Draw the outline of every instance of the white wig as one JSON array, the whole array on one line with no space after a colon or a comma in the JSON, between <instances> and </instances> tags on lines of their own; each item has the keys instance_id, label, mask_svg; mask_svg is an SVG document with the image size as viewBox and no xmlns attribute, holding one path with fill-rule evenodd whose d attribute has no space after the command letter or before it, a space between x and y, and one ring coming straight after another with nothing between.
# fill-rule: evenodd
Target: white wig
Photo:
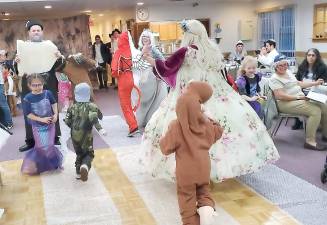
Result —
<instances>
[{"instance_id":1,"label":"white wig","mask_svg":"<svg viewBox=\"0 0 327 225\"><path fill-rule=\"evenodd\" d=\"M195 45L198 49L197 54L197 60L199 64L205 68L212 67L222 69L224 65L222 61L223 57L218 45L209 39L207 32L204 26L200 21L196 20L185 20L181 22L181 26L184 32L183 40L182 41L181 46L184 47L191 45Z\"/></svg>"},{"instance_id":2,"label":"white wig","mask_svg":"<svg viewBox=\"0 0 327 225\"><path fill-rule=\"evenodd\" d=\"M139 42L138 45L139 49L142 49L143 47L142 38L145 37L149 37L150 39L151 45L154 46L156 45L154 36L152 32L148 29L144 29L139 38Z\"/></svg>"}]
</instances>

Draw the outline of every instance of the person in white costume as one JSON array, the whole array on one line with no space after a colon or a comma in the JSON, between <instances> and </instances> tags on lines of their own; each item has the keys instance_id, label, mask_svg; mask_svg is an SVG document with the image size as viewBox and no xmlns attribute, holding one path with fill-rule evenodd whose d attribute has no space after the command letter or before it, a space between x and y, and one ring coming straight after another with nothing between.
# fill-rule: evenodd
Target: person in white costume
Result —
<instances>
[{"instance_id":1,"label":"person in white costume","mask_svg":"<svg viewBox=\"0 0 327 225\"><path fill-rule=\"evenodd\" d=\"M268 163L276 161L279 157L278 152L264 125L253 109L249 105L241 96L232 89L224 79L220 72L223 67L221 52L216 44L209 39L205 28L199 21L195 20L182 21L182 28L184 31L184 36L182 42L182 47L166 60L153 59L150 54L150 49L144 51L144 58L151 64L155 66L155 71L171 86L171 90L156 112L152 116L145 129L141 145L141 153L140 162L153 177L162 178L175 181L175 173L176 163L174 155L165 156L160 152L159 139L167 132L169 122L176 118L175 108L177 99L190 80L200 81L204 81L211 85L213 89L213 94L209 101L203 105L205 111L225 129L221 139L210 148L211 172L210 176L212 181L219 182L225 179L238 176L256 171Z\"/></svg>"},{"instance_id":2,"label":"person in white costume","mask_svg":"<svg viewBox=\"0 0 327 225\"><path fill-rule=\"evenodd\" d=\"M158 108L163 99L167 96L168 92L167 89L167 85L160 79L154 75L152 66L141 70L140 71L141 74L139 82L139 87L141 91L141 101L139 109L136 112L136 116L139 127L145 127L147 123L150 119L153 114ZM149 46L151 49L151 56L155 59L159 59L163 60L164 58L161 52L156 48L155 44L155 40L153 34L150 30L144 30L140 36L138 47L141 52L144 46Z\"/></svg>"}]
</instances>

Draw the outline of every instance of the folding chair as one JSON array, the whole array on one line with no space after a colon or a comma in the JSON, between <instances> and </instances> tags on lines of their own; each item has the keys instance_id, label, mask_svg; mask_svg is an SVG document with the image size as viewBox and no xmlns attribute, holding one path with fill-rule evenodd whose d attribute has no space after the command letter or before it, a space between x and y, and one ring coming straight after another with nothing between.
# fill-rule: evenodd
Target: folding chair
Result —
<instances>
[{"instance_id":1,"label":"folding chair","mask_svg":"<svg viewBox=\"0 0 327 225\"><path fill-rule=\"evenodd\" d=\"M287 120L285 121L285 125L286 127L289 118L303 118L304 132L306 128L306 116L300 115L291 114L285 113L281 113L278 107L277 101L273 93L273 98L276 104L278 114L277 116L277 120L276 124L273 129L271 134L273 135L271 136L276 136L277 133L283 120Z\"/></svg>"}]
</instances>

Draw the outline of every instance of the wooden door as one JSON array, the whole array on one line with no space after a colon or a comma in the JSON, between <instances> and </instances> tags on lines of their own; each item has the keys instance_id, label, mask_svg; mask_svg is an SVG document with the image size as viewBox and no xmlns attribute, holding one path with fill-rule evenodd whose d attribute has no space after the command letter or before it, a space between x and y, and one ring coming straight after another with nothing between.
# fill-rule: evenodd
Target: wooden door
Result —
<instances>
[{"instance_id":1,"label":"wooden door","mask_svg":"<svg viewBox=\"0 0 327 225\"><path fill-rule=\"evenodd\" d=\"M206 18L202 19L196 19L198 20L204 25L207 31L208 36L210 37L210 19Z\"/></svg>"},{"instance_id":2,"label":"wooden door","mask_svg":"<svg viewBox=\"0 0 327 225\"><path fill-rule=\"evenodd\" d=\"M139 38L142 33L144 29L149 29L149 22L142 22L140 23L135 23L133 27L133 32L132 37L133 35L134 44L137 49L138 45Z\"/></svg>"}]
</instances>

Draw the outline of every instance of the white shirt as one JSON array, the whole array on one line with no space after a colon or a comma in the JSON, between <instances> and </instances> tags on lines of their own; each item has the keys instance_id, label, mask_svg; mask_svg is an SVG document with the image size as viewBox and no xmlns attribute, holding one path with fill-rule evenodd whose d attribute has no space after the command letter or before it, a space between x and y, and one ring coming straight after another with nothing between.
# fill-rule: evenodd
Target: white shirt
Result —
<instances>
[{"instance_id":1,"label":"white shirt","mask_svg":"<svg viewBox=\"0 0 327 225\"><path fill-rule=\"evenodd\" d=\"M4 84L3 74L2 73L2 66L0 63L0 84Z\"/></svg>"},{"instance_id":2,"label":"white shirt","mask_svg":"<svg viewBox=\"0 0 327 225\"><path fill-rule=\"evenodd\" d=\"M103 63L104 61L101 54L101 44L95 44L95 59L97 63Z\"/></svg>"},{"instance_id":3,"label":"white shirt","mask_svg":"<svg viewBox=\"0 0 327 225\"><path fill-rule=\"evenodd\" d=\"M111 46L111 52L114 53L115 53L118 48L118 40L113 40Z\"/></svg>"},{"instance_id":4,"label":"white shirt","mask_svg":"<svg viewBox=\"0 0 327 225\"><path fill-rule=\"evenodd\" d=\"M8 78L8 89L6 95L11 95L16 96L16 92L13 91L14 87L14 82L12 76L9 75L7 78Z\"/></svg>"},{"instance_id":5,"label":"white shirt","mask_svg":"<svg viewBox=\"0 0 327 225\"><path fill-rule=\"evenodd\" d=\"M259 55L258 60L260 63L266 66L272 67L271 66L273 65L275 57L279 54L276 49L273 49L273 50L266 55L267 56L263 55Z\"/></svg>"}]
</instances>

